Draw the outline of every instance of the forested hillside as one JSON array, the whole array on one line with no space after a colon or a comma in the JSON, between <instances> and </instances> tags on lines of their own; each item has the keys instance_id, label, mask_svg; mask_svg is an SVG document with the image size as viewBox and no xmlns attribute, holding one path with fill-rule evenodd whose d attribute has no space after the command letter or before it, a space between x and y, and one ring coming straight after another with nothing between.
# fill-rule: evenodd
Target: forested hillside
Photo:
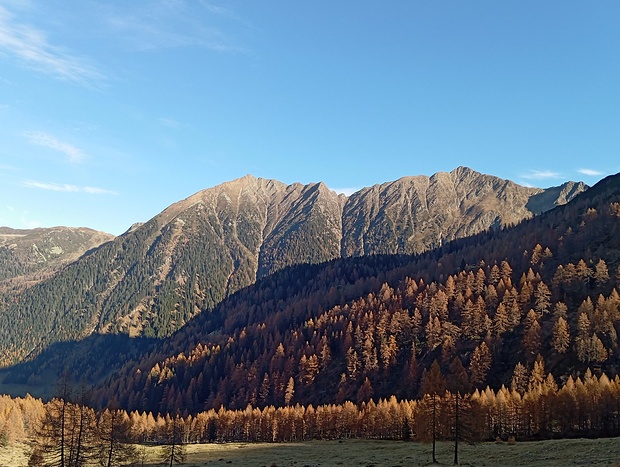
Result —
<instances>
[{"instance_id":1,"label":"forested hillside","mask_svg":"<svg viewBox=\"0 0 620 467\"><path fill-rule=\"evenodd\" d=\"M559 381L585 374L587 369L605 372L612 379L618 372L618 333L620 325L620 176L608 177L569 204L508 229L494 230L449 244L417 257L389 256L336 260L323 265L288 268L225 300L210 313L202 313L136 364L132 362L97 389L95 399L102 405L113 398L129 409L171 412L178 410L192 412L223 406L230 409L254 406L356 402L394 395L408 399L421 394L420 378L436 359L445 375L454 360L461 360L472 388L509 386L522 394L531 380L549 372Z\"/></svg>"},{"instance_id":2,"label":"forested hillside","mask_svg":"<svg viewBox=\"0 0 620 467\"><path fill-rule=\"evenodd\" d=\"M450 173L440 173L430 177L411 177L361 190L347 198L328 189L324 184L290 185L249 176L202 191L171 206L154 218L84 256L47 280L30 287L18 296L5 294L0 300L0 367L34 357L54 342L78 340L94 334L121 334L151 338L168 336L203 310L211 310L226 297L268 275L295 264L316 264L342 257L376 254L407 254L420 253L447 241L491 228L498 229L570 200L586 188L583 184L570 183L548 190L528 188L465 168L459 168Z\"/></svg>"},{"instance_id":3,"label":"forested hillside","mask_svg":"<svg viewBox=\"0 0 620 467\"><path fill-rule=\"evenodd\" d=\"M56 227L52 228L21 229L13 229L6 227L0 227L0 292L7 296L15 295L27 288L51 276L65 265L75 261L86 252L114 239L113 235L86 228Z\"/></svg>"}]
</instances>

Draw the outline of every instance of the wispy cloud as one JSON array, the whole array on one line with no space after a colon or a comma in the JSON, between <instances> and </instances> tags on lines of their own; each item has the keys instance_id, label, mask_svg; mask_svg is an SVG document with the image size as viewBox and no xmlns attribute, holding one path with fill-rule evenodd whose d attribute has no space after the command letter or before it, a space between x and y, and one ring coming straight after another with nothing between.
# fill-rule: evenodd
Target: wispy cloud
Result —
<instances>
[{"instance_id":1,"label":"wispy cloud","mask_svg":"<svg viewBox=\"0 0 620 467\"><path fill-rule=\"evenodd\" d=\"M521 175L521 177L530 180L538 180L553 179L557 179L562 178L561 174L557 172L551 171L530 170L530 171L526 173Z\"/></svg>"},{"instance_id":2,"label":"wispy cloud","mask_svg":"<svg viewBox=\"0 0 620 467\"><path fill-rule=\"evenodd\" d=\"M343 188L332 188L333 191L339 194L343 194L348 197L350 196L361 189L361 187L345 187Z\"/></svg>"},{"instance_id":3,"label":"wispy cloud","mask_svg":"<svg viewBox=\"0 0 620 467\"><path fill-rule=\"evenodd\" d=\"M106 194L111 195L117 195L118 193L109 190L96 187L83 186L79 186L68 184L63 184L47 182L43 182L32 180L23 182L23 186L30 188L35 188L45 190L58 192L79 193L84 193L98 195Z\"/></svg>"},{"instance_id":4,"label":"wispy cloud","mask_svg":"<svg viewBox=\"0 0 620 467\"><path fill-rule=\"evenodd\" d=\"M213 13L220 15L228 16L232 16L232 13L227 9L221 6L217 5L215 5L211 2L203 0L200 0L200 2L198 2L208 10Z\"/></svg>"},{"instance_id":5,"label":"wispy cloud","mask_svg":"<svg viewBox=\"0 0 620 467\"><path fill-rule=\"evenodd\" d=\"M176 129L181 127L181 124L177 121L173 119L169 118L159 118L158 120L160 124L169 128Z\"/></svg>"},{"instance_id":6,"label":"wispy cloud","mask_svg":"<svg viewBox=\"0 0 620 467\"><path fill-rule=\"evenodd\" d=\"M599 176L605 174L602 172L597 170L585 168L581 168L583 169L578 169L578 172L584 175L591 176Z\"/></svg>"},{"instance_id":7,"label":"wispy cloud","mask_svg":"<svg viewBox=\"0 0 620 467\"><path fill-rule=\"evenodd\" d=\"M63 48L49 42L44 32L36 27L29 24L19 22L12 13L0 5L0 52L15 59L21 64L35 70L63 80L89 85L102 81L106 78L99 70L83 58L79 58Z\"/></svg>"},{"instance_id":8,"label":"wispy cloud","mask_svg":"<svg viewBox=\"0 0 620 467\"><path fill-rule=\"evenodd\" d=\"M134 49L144 51L180 47L198 47L218 52L237 53L246 51L244 48L237 46L229 35L223 33L221 29L213 25L207 25L205 19L226 17L236 19L227 9L212 4L208 2L196 2L161 0L149 4L148 8L135 3L120 3L109 8L107 16L105 20L116 36L121 38Z\"/></svg>"},{"instance_id":9,"label":"wispy cloud","mask_svg":"<svg viewBox=\"0 0 620 467\"><path fill-rule=\"evenodd\" d=\"M82 150L69 143L61 141L49 134L42 132L24 132L24 134L32 144L48 148L59 152L67 156L70 162L79 163L85 160L87 156Z\"/></svg>"}]
</instances>

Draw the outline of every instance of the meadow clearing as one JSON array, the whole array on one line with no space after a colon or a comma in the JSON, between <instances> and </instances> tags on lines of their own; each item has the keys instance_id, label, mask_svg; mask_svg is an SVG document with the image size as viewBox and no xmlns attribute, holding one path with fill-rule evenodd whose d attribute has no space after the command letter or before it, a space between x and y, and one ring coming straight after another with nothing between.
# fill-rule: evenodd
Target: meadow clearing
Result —
<instances>
[{"instance_id":1,"label":"meadow clearing","mask_svg":"<svg viewBox=\"0 0 620 467\"><path fill-rule=\"evenodd\" d=\"M312 441L297 443L254 443L198 444L186 446L186 459L183 465L190 467L259 467L362 466L367 467L426 466L431 465L431 445L422 443L373 440L343 440L339 441ZM598 439L570 439L529 442L518 442L512 446L507 443L494 443L462 444L459 453L460 465L477 466L562 466L579 465L620 467L620 438L602 438ZM0 467L27 466L28 445L19 443L12 446L0 448ZM437 446L437 459L441 465L453 465L453 444L441 441ZM159 448L154 446L140 447L144 454L144 465L149 467L162 466L157 461Z\"/></svg>"}]
</instances>

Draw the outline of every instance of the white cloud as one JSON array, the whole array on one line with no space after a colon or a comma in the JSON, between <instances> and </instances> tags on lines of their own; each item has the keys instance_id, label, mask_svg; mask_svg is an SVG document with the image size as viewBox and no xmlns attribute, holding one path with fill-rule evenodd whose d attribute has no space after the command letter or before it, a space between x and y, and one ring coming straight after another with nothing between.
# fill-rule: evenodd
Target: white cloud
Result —
<instances>
[{"instance_id":1,"label":"white cloud","mask_svg":"<svg viewBox=\"0 0 620 467\"><path fill-rule=\"evenodd\" d=\"M82 150L69 143L61 141L53 136L43 132L24 132L24 136L26 136L32 144L48 148L60 152L67 156L70 162L79 163L83 161L87 156Z\"/></svg>"},{"instance_id":2,"label":"white cloud","mask_svg":"<svg viewBox=\"0 0 620 467\"><path fill-rule=\"evenodd\" d=\"M549 171L531 170L527 173L522 175L522 178L533 180L554 179L558 179L563 177L559 172Z\"/></svg>"},{"instance_id":3,"label":"white cloud","mask_svg":"<svg viewBox=\"0 0 620 467\"><path fill-rule=\"evenodd\" d=\"M599 176L604 174L603 172L596 170L592 169L582 168L583 169L578 169L578 172L584 175L591 176Z\"/></svg>"},{"instance_id":4,"label":"white cloud","mask_svg":"<svg viewBox=\"0 0 620 467\"><path fill-rule=\"evenodd\" d=\"M151 3L148 8L132 2L122 2L110 7L105 20L112 30L115 37L121 37L130 47L141 51L180 47L198 47L218 52L245 52L243 48L234 45L233 40L215 26L207 26L205 20L205 11L209 17L221 17L235 18L228 10L205 2L190 2L165 0Z\"/></svg>"},{"instance_id":5,"label":"white cloud","mask_svg":"<svg viewBox=\"0 0 620 467\"><path fill-rule=\"evenodd\" d=\"M91 84L105 79L104 75L96 68L83 59L76 57L63 48L51 44L46 37L45 33L34 26L17 21L12 13L0 5L0 52L16 59L20 63L37 71L51 75L57 78L82 84Z\"/></svg>"},{"instance_id":6,"label":"white cloud","mask_svg":"<svg viewBox=\"0 0 620 467\"><path fill-rule=\"evenodd\" d=\"M200 3L202 5L209 11L216 14L220 15L229 16L233 16L230 10L220 6L212 4L212 3L207 1L201 0Z\"/></svg>"},{"instance_id":7,"label":"white cloud","mask_svg":"<svg viewBox=\"0 0 620 467\"><path fill-rule=\"evenodd\" d=\"M179 122L173 119L169 118L159 118L158 120L160 124L169 128L176 129L180 127L181 125Z\"/></svg>"},{"instance_id":8,"label":"white cloud","mask_svg":"<svg viewBox=\"0 0 620 467\"><path fill-rule=\"evenodd\" d=\"M96 194L109 194L116 195L116 192L96 187L79 186L68 184L62 184L30 180L23 183L25 187L41 189L51 191L62 192Z\"/></svg>"},{"instance_id":9,"label":"white cloud","mask_svg":"<svg viewBox=\"0 0 620 467\"><path fill-rule=\"evenodd\" d=\"M350 196L361 189L360 187L345 187L343 188L332 188L332 190L339 194L343 194L348 197Z\"/></svg>"}]
</instances>

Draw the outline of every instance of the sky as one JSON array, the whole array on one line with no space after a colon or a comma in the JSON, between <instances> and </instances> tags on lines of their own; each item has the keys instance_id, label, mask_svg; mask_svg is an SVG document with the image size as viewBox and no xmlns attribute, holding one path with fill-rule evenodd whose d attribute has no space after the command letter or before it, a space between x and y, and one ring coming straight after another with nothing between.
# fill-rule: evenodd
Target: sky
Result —
<instances>
[{"instance_id":1,"label":"sky","mask_svg":"<svg viewBox=\"0 0 620 467\"><path fill-rule=\"evenodd\" d=\"M550 187L574 179L592 185L605 176L620 171L620 1L591 2L566 0L528 1L397 0L386 2L359 0L293 2L289 0L0 0L0 226L19 228L85 226L119 235L136 222L145 222L171 204L201 190L248 174L289 183L325 182L331 189L348 194L361 188L411 175L427 175L464 166L529 186Z\"/></svg>"}]
</instances>

